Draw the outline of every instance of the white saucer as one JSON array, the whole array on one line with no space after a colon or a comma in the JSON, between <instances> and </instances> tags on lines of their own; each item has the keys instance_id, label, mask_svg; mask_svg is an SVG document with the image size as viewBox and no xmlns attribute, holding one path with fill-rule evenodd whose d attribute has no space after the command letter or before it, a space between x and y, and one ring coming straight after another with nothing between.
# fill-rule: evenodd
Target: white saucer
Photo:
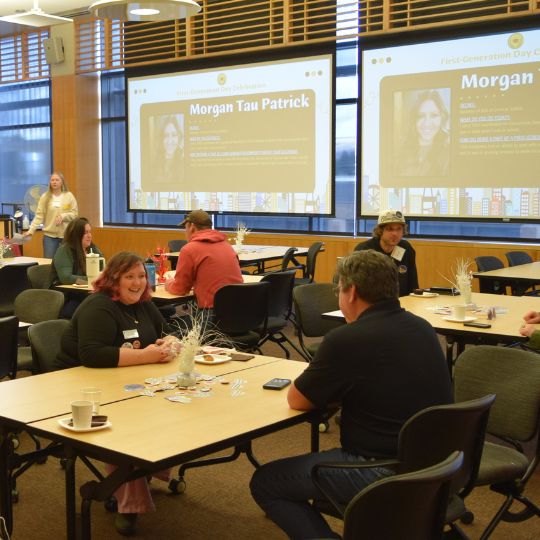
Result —
<instances>
[{"instance_id":1,"label":"white saucer","mask_svg":"<svg viewBox=\"0 0 540 540\"><path fill-rule=\"evenodd\" d=\"M427 298L431 298L439 296L439 294L434 292L423 292L425 293L421 294L410 293L410 296L417 297Z\"/></svg>"},{"instance_id":2,"label":"white saucer","mask_svg":"<svg viewBox=\"0 0 540 540\"><path fill-rule=\"evenodd\" d=\"M70 431L77 432L90 432L102 430L111 427L112 425L110 421L108 421L101 425L84 429L76 428L71 425L69 425L73 418L69 417L67 418L59 419L58 424L62 427Z\"/></svg>"},{"instance_id":3,"label":"white saucer","mask_svg":"<svg viewBox=\"0 0 540 540\"><path fill-rule=\"evenodd\" d=\"M213 357L213 361L208 361L204 359L204 355L196 355L194 358L196 363L206 364L208 365L219 364L227 362L231 360L230 356L214 354L208 355Z\"/></svg>"},{"instance_id":4,"label":"white saucer","mask_svg":"<svg viewBox=\"0 0 540 540\"><path fill-rule=\"evenodd\" d=\"M477 320L477 317L469 316L467 316L462 319L458 319L452 316L446 316L442 319L451 322L455 322L460 323L469 322Z\"/></svg>"}]
</instances>

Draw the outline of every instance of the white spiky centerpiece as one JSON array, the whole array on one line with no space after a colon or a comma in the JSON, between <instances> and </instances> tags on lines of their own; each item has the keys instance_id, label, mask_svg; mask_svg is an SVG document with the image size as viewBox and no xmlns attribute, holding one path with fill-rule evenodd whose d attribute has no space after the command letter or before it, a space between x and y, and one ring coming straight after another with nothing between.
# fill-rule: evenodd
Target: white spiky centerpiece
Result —
<instances>
[{"instance_id":1,"label":"white spiky centerpiece","mask_svg":"<svg viewBox=\"0 0 540 540\"><path fill-rule=\"evenodd\" d=\"M245 238L249 235L251 231L246 227L244 223L240 222L237 225L237 227L235 239L235 244L237 251L241 250L243 246Z\"/></svg>"},{"instance_id":2,"label":"white spiky centerpiece","mask_svg":"<svg viewBox=\"0 0 540 540\"><path fill-rule=\"evenodd\" d=\"M472 261L468 259L459 258L451 269L453 280L451 279L445 278L449 283L459 291L465 304L470 304L472 301L472 284L473 274L471 269Z\"/></svg>"}]
</instances>

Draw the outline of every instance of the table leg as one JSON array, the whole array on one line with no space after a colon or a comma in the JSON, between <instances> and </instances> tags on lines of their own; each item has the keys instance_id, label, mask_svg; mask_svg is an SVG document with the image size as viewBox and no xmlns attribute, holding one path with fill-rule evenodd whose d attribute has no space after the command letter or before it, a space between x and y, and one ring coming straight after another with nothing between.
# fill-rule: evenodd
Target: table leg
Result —
<instances>
[{"instance_id":1,"label":"table leg","mask_svg":"<svg viewBox=\"0 0 540 540\"><path fill-rule=\"evenodd\" d=\"M8 533L11 534L13 529L13 512L11 494L11 490L10 457L13 451L12 442L10 436L10 430L3 425L0 436L0 515L4 517Z\"/></svg>"},{"instance_id":2,"label":"table leg","mask_svg":"<svg viewBox=\"0 0 540 540\"><path fill-rule=\"evenodd\" d=\"M75 490L75 464L76 458L69 449L66 449L66 454L64 462L65 466L65 487L66 509L66 533L68 540L75 540L76 536L76 513Z\"/></svg>"}]
</instances>

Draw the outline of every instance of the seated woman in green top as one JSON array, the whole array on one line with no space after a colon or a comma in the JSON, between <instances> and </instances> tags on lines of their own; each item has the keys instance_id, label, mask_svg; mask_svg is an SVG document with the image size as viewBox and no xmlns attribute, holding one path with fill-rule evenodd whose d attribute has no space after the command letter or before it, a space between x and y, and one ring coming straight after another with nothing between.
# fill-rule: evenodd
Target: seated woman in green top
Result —
<instances>
[{"instance_id":1,"label":"seated woman in green top","mask_svg":"<svg viewBox=\"0 0 540 540\"><path fill-rule=\"evenodd\" d=\"M51 287L58 285L87 284L86 265L86 254L92 252L102 256L102 254L98 247L92 242L92 236L91 227L87 219L81 217L70 222L67 227L64 236L63 242L55 253L51 269L51 278L50 276ZM81 296L73 293L65 293L66 298L63 310L61 316L64 318L70 318L75 310L83 299Z\"/></svg>"},{"instance_id":2,"label":"seated woman in green top","mask_svg":"<svg viewBox=\"0 0 540 540\"><path fill-rule=\"evenodd\" d=\"M529 337L529 341L525 344L531 348L540 350L540 329L536 325L540 323L540 312L532 310L527 312L523 317L525 323L520 329L520 333L524 336Z\"/></svg>"}]
</instances>

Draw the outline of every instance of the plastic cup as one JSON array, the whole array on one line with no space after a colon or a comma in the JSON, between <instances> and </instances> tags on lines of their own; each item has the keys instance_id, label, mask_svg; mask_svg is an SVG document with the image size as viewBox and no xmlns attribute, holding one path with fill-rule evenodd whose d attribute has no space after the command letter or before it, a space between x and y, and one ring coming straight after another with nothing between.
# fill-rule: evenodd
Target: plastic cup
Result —
<instances>
[{"instance_id":1,"label":"plastic cup","mask_svg":"<svg viewBox=\"0 0 540 540\"><path fill-rule=\"evenodd\" d=\"M73 427L76 429L88 429L91 427L92 417L92 407L93 405L91 401L83 400L80 400L71 402L71 407L73 423Z\"/></svg>"},{"instance_id":2,"label":"plastic cup","mask_svg":"<svg viewBox=\"0 0 540 540\"><path fill-rule=\"evenodd\" d=\"M101 388L95 387L86 387L81 390L82 394L82 399L86 401L90 401L93 405L93 411L92 411L94 415L99 414L100 405L101 399L101 395L102 391Z\"/></svg>"}]
</instances>

